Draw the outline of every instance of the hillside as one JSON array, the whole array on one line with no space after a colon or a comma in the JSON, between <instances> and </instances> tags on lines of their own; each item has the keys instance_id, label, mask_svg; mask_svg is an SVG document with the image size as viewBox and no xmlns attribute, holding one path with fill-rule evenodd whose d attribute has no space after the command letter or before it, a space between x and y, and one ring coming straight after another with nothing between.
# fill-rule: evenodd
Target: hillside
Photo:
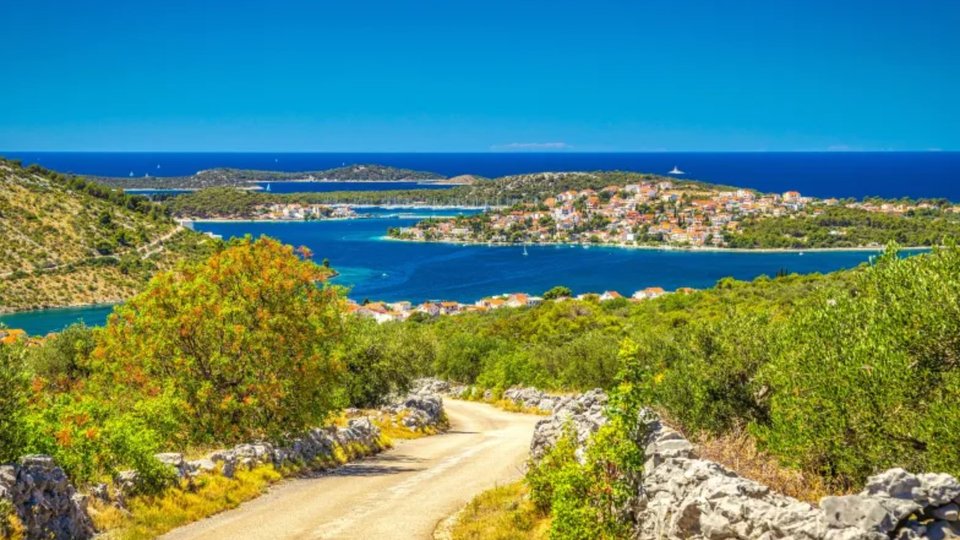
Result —
<instances>
[{"instance_id":1,"label":"hillside","mask_svg":"<svg viewBox=\"0 0 960 540\"><path fill-rule=\"evenodd\" d=\"M215 241L181 227L168 217L162 208L139 197L132 197L85 180L48 171L38 167L22 168L18 163L0 160L0 280L0 312L60 306L120 301L134 294L156 270L169 267L185 257L209 253Z\"/></svg>"}]
</instances>

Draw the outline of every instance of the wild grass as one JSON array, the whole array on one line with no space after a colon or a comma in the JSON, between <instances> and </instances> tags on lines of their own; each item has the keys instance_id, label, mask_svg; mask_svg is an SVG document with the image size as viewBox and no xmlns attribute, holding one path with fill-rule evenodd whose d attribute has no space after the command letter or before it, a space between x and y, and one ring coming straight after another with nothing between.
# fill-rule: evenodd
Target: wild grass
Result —
<instances>
[{"instance_id":1,"label":"wild grass","mask_svg":"<svg viewBox=\"0 0 960 540\"><path fill-rule=\"evenodd\" d=\"M0 499L0 540L22 540L24 537L24 529L22 523L16 514L12 504L6 500Z\"/></svg>"},{"instance_id":2,"label":"wild grass","mask_svg":"<svg viewBox=\"0 0 960 540\"><path fill-rule=\"evenodd\" d=\"M758 448L756 439L743 427L735 427L723 435L700 434L691 438L697 449L697 454L702 458L716 462L732 470L741 476L768 486L773 490L816 505L823 496L849 493L853 491L851 486L830 485L818 474L782 465L774 456Z\"/></svg>"},{"instance_id":3,"label":"wild grass","mask_svg":"<svg viewBox=\"0 0 960 540\"><path fill-rule=\"evenodd\" d=\"M244 502L260 495L272 484L280 480L283 476L271 465L265 465L250 470L238 471L232 479L218 474L204 475L195 479L193 487L186 484L165 490L161 495L137 497L128 502L129 513L125 513L115 507L98 504L91 506L91 516L98 530L109 530L107 538L114 540L137 540L154 538L177 527L235 507Z\"/></svg>"},{"instance_id":4,"label":"wild grass","mask_svg":"<svg viewBox=\"0 0 960 540\"><path fill-rule=\"evenodd\" d=\"M500 409L510 412L547 416L552 415L551 411L546 410L535 407L526 407L512 400L506 399L495 400L489 403Z\"/></svg>"},{"instance_id":5,"label":"wild grass","mask_svg":"<svg viewBox=\"0 0 960 540\"><path fill-rule=\"evenodd\" d=\"M410 440L438 434L446 430L448 426L448 422L445 415L438 426L428 426L417 429L411 429L403 425L403 419L408 415L404 412L396 414L381 414L374 417L374 422L381 431L381 435L386 441L401 440Z\"/></svg>"},{"instance_id":6,"label":"wild grass","mask_svg":"<svg viewBox=\"0 0 960 540\"><path fill-rule=\"evenodd\" d=\"M529 489L523 480L485 491L472 500L460 513L450 532L450 540L539 540L548 538L550 526L549 518L538 511L528 497Z\"/></svg>"}]
</instances>

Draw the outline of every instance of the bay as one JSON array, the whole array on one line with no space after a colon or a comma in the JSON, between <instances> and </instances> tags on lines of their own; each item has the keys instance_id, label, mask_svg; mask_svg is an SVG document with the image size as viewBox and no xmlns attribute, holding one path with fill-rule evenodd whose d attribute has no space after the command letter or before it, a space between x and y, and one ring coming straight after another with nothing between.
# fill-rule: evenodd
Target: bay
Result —
<instances>
[{"instance_id":1,"label":"bay","mask_svg":"<svg viewBox=\"0 0 960 540\"><path fill-rule=\"evenodd\" d=\"M421 302L430 298L471 302L485 296L509 292L541 293L555 285L567 285L576 293L616 290L625 295L649 286L659 286L669 290L684 287L704 288L727 276L748 280L763 274L771 276L782 270L800 273L825 272L854 267L866 261L876 253L867 251L843 251L762 253L648 250L605 247L555 246L529 246L525 257L523 247L404 242L384 239L386 229L412 225L429 211L417 209L415 217L381 217L366 219L305 222L196 222L195 229L227 237L268 235L289 244L310 247L317 262L327 257L340 275L332 282L349 288L351 297L359 301L364 299ZM0 316L0 322L38 335L61 328L82 318L87 324L102 324L110 309L101 307L22 313ZM406 210L375 208L370 212L391 216L393 212ZM431 215L449 215L449 210L434 210Z\"/></svg>"}]
</instances>

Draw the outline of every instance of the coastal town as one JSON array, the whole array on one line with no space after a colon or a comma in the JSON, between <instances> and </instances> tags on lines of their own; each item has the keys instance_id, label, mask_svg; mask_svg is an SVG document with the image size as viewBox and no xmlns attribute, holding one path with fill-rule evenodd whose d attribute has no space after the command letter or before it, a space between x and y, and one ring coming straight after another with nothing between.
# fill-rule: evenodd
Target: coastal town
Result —
<instances>
[{"instance_id":1,"label":"coastal town","mask_svg":"<svg viewBox=\"0 0 960 540\"><path fill-rule=\"evenodd\" d=\"M437 300L424 302L416 305L408 301L389 302L377 301L366 301L359 303L351 299L347 301L347 312L374 319L380 323L395 321L404 321L414 316L428 318L444 315L456 315L470 313L481 313L503 308L520 308L537 306L544 302L576 300L605 302L619 300L638 302L659 297L668 294L691 294L697 290L689 287L681 287L671 293L660 287L649 287L635 291L628 298L616 291L610 290L599 293L585 293L574 296L560 296L549 298L522 293L511 293L485 297L473 303Z\"/></svg>"},{"instance_id":2,"label":"coastal town","mask_svg":"<svg viewBox=\"0 0 960 540\"><path fill-rule=\"evenodd\" d=\"M494 210L475 216L424 220L412 227L390 229L389 234L393 239L471 243L570 243L630 246L668 246L698 248L728 248L730 239L747 219L816 215L827 208L841 206L852 209L890 214L900 214L935 207L932 203L850 201L842 202L837 198L820 199L804 196L795 190L779 194L764 194L748 189L709 187L696 183L664 180L624 185L610 185L599 190L589 189L564 191L542 201L519 204L508 209ZM952 206L946 210L956 213L959 208Z\"/></svg>"}]
</instances>

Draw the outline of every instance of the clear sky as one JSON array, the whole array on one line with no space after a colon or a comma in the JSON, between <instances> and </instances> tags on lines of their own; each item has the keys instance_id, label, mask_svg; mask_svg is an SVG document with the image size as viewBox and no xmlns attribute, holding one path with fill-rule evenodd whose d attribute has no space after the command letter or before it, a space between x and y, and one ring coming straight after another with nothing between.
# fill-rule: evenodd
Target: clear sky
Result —
<instances>
[{"instance_id":1,"label":"clear sky","mask_svg":"<svg viewBox=\"0 0 960 540\"><path fill-rule=\"evenodd\" d=\"M960 149L960 0L763 0L419 1L388 0L284 1L129 1L3 0L0 59L0 150L289 151L474 151L895 150Z\"/></svg>"}]
</instances>

